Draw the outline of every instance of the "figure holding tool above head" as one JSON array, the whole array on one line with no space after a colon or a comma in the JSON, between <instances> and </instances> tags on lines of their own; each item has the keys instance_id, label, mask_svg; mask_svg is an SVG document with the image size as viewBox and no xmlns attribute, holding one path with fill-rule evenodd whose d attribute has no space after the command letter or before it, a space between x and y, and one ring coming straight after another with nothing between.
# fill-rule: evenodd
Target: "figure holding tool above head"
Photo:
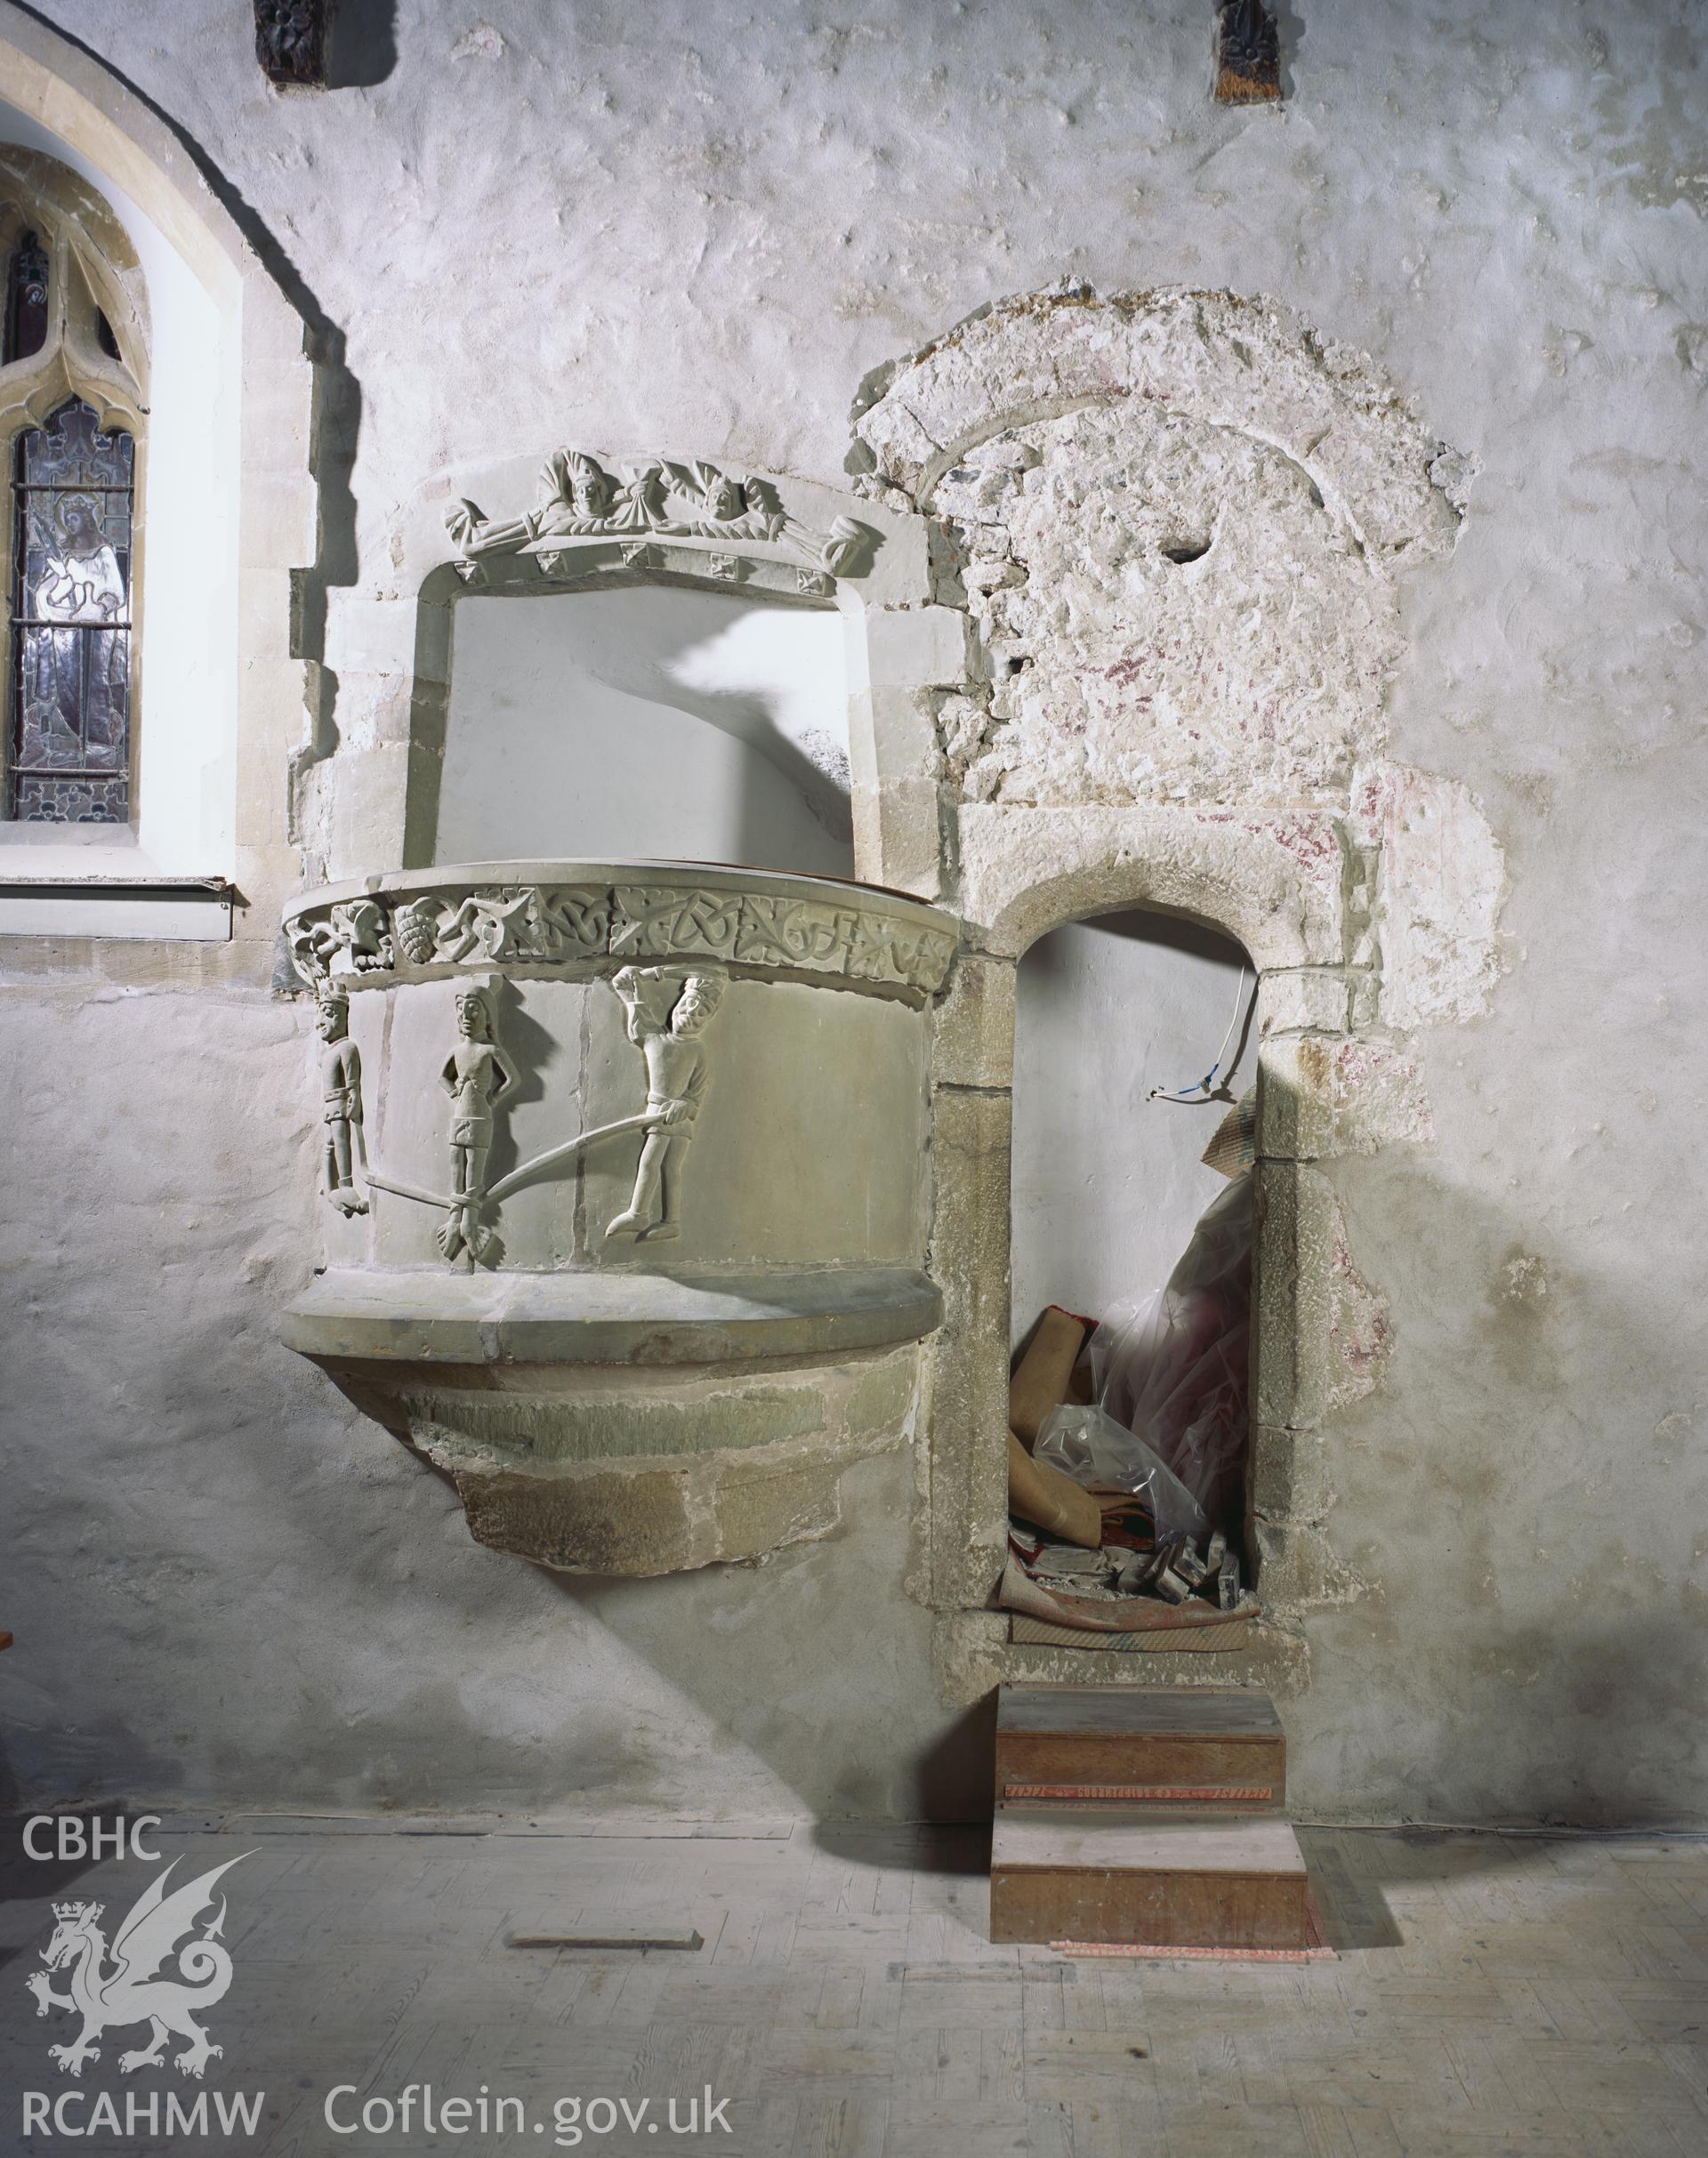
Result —
<instances>
[{"instance_id":1,"label":"figure holding tool above head","mask_svg":"<svg viewBox=\"0 0 1708 2158\"><path fill-rule=\"evenodd\" d=\"M477 984L458 984L455 1003L459 1041L441 1071L441 1083L453 1100L449 1141L452 1153L454 1192L457 1200L436 1235L439 1248L447 1260L466 1250L471 1263L485 1255L495 1232L478 1222L477 1214L483 1190L485 1167L493 1138L494 1108L517 1084L516 1076L494 1044L491 1011L487 992Z\"/></svg>"}]
</instances>

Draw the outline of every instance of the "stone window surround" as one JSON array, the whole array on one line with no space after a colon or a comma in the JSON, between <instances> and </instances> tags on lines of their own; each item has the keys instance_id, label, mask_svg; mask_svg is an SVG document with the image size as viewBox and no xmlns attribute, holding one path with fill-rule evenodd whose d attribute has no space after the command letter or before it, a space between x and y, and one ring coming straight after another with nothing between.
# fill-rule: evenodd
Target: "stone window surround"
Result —
<instances>
[{"instance_id":1,"label":"stone window surround","mask_svg":"<svg viewBox=\"0 0 1708 2158\"><path fill-rule=\"evenodd\" d=\"M128 590L127 725L130 809L127 840L134 831L139 777L141 670L146 560L149 326L147 286L135 252L111 207L70 169L38 152L0 144L0 264L6 263L28 230L39 233L49 261L47 335L40 350L9 366L0 387L0 460L4 461L7 501L0 543L0 571L9 610L15 565L14 467L20 435L44 426L73 399L92 408L102 434L125 433L133 442ZM6 639L0 638L5 719L0 743L0 780L11 765L18 661ZM109 326L121 357L114 359L99 344L97 310ZM21 821L0 816L0 837L14 844L26 829ZM83 837L73 826L47 826L58 839Z\"/></svg>"},{"instance_id":2,"label":"stone window surround","mask_svg":"<svg viewBox=\"0 0 1708 2158\"><path fill-rule=\"evenodd\" d=\"M235 689L238 791L233 879L52 880L38 884L20 848L9 854L0 908L1 960L9 974L154 984L270 979L281 906L300 879L300 858L286 827L284 773L302 734L309 656L294 625L313 611L303 604L316 581L317 489L309 466L314 379L302 320L174 133L94 58L8 0L0 0L0 74L8 103L85 157L146 213L181 256L233 330L232 349L240 355L240 476L238 503L238 669Z\"/></svg>"}]
</instances>

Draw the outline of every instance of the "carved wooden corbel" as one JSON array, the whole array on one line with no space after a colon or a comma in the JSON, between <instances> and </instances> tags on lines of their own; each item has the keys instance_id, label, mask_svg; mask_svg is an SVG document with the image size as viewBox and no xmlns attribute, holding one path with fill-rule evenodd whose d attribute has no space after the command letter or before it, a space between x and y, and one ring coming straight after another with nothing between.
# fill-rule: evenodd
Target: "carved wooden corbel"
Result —
<instances>
[{"instance_id":1,"label":"carved wooden corbel","mask_svg":"<svg viewBox=\"0 0 1708 2158\"><path fill-rule=\"evenodd\" d=\"M254 0L255 43L258 62L270 82L280 86L326 88L328 35L334 0Z\"/></svg>"},{"instance_id":2,"label":"carved wooden corbel","mask_svg":"<svg viewBox=\"0 0 1708 2158\"><path fill-rule=\"evenodd\" d=\"M1277 28L1275 18L1260 0L1218 0L1216 98L1219 102L1239 105L1278 101L1281 95Z\"/></svg>"}]
</instances>

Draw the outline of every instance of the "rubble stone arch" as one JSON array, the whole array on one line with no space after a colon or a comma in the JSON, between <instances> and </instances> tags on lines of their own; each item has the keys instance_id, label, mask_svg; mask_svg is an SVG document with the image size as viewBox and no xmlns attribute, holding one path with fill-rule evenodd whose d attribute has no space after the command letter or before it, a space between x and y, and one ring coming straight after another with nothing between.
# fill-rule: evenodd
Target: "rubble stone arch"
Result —
<instances>
[{"instance_id":1,"label":"rubble stone arch","mask_svg":"<svg viewBox=\"0 0 1708 2158\"><path fill-rule=\"evenodd\" d=\"M1477 466L1438 439L1377 364L1267 297L1174 287L1104 295L1077 286L999 299L867 379L854 411L855 468L873 499L935 520L944 594L967 613L972 666L936 709L936 793L905 828L903 789L893 785L884 873L955 909L966 943L939 1016L935 1075L936 1272L948 1302L935 1355L932 1444L921 1472L922 1589L939 1613L939 1665L949 1697L968 1700L1000 1679L1114 1677L1107 1653L1014 1648L992 1597L1003 1551L1015 964L1035 939L1063 923L1132 906L1205 923L1244 946L1263 982L1251 1509L1266 1613L1252 1649L1218 1656L1213 1677L1284 1685L1302 1672L1305 1613L1359 1591L1337 1572L1322 1520L1333 1502L1325 1425L1379 1381L1390 1336L1386 1302L1357 1275L1328 1162L1430 1138L1430 1120L1405 1029L1482 1009L1500 886L1499 857L1475 802L1454 782L1387 762L1387 688L1407 648L1400 580L1451 555ZM1146 1665L1156 1679L1205 1679L1202 1656L1160 1655ZM1447 859L1473 866L1448 890Z\"/></svg>"}]
</instances>

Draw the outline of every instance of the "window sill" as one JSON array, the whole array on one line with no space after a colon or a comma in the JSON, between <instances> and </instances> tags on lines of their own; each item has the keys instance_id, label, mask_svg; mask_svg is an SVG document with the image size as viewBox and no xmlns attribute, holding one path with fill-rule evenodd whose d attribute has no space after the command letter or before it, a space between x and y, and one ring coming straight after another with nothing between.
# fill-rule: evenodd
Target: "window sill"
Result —
<instances>
[{"instance_id":1,"label":"window sill","mask_svg":"<svg viewBox=\"0 0 1708 2158\"><path fill-rule=\"evenodd\" d=\"M0 876L0 937L20 936L210 942L223 942L230 939L234 887L223 877L139 878L93 877L15 878Z\"/></svg>"}]
</instances>

